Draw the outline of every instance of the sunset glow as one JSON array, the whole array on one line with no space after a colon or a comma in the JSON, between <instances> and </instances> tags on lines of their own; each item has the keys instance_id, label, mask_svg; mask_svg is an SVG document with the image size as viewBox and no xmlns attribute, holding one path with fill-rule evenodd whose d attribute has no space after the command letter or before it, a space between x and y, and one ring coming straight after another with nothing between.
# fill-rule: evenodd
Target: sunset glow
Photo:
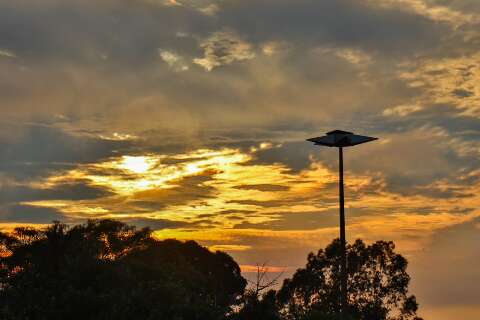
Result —
<instances>
[{"instance_id":1,"label":"sunset glow","mask_svg":"<svg viewBox=\"0 0 480 320\"><path fill-rule=\"evenodd\" d=\"M135 173L140 174L147 172L152 166L151 162L150 164L148 158L143 156L123 156L122 160L120 163L119 167L122 168L129 170Z\"/></svg>"}]
</instances>

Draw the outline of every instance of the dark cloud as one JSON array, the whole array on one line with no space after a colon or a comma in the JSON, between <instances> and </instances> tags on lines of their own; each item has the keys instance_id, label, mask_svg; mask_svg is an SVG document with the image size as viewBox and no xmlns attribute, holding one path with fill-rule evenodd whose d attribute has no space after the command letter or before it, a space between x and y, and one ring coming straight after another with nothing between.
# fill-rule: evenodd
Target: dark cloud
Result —
<instances>
[{"instance_id":1,"label":"dark cloud","mask_svg":"<svg viewBox=\"0 0 480 320\"><path fill-rule=\"evenodd\" d=\"M137 68L158 60L157 49L161 47L168 48L174 45L178 49L183 49L187 52L196 48L196 43L188 38L178 39L177 32L189 33L193 31L199 32L203 29L209 30L209 18L199 12L179 7L153 6L144 1L106 1L96 5L74 0L67 3L60 1L48 1L36 4L25 1L13 3L4 2L0 3L0 47L12 50L23 60L27 61L60 59L61 61L72 60L79 62L95 64L100 67L111 64L107 59L116 63L126 63Z\"/></svg>"},{"instance_id":2,"label":"dark cloud","mask_svg":"<svg viewBox=\"0 0 480 320\"><path fill-rule=\"evenodd\" d=\"M294 3L285 0L279 1L240 1L224 1L220 16L223 25L231 26L237 30L242 30L252 41L287 40L301 44L329 44L364 48L370 51L380 51L387 52L392 55L402 55L416 53L420 50L430 50L440 44L443 36L448 30L448 26L433 22L422 16L396 8L384 8L363 2L347 0L333 0L323 1L301 0Z\"/></svg>"},{"instance_id":3,"label":"dark cloud","mask_svg":"<svg viewBox=\"0 0 480 320\"><path fill-rule=\"evenodd\" d=\"M177 228L188 227L190 224L186 222L169 220L167 219L142 218L141 218L132 218L128 219L120 219L124 222L137 227L142 228L147 227L153 229L151 230L173 229Z\"/></svg>"},{"instance_id":4,"label":"dark cloud","mask_svg":"<svg viewBox=\"0 0 480 320\"><path fill-rule=\"evenodd\" d=\"M264 201L245 199L246 200L240 199L238 200L230 200L226 203L238 204L255 206L267 208L272 207L276 207L287 203L287 201L277 200L268 200Z\"/></svg>"},{"instance_id":5,"label":"dark cloud","mask_svg":"<svg viewBox=\"0 0 480 320\"><path fill-rule=\"evenodd\" d=\"M175 186L167 189L163 188L158 188L150 189L133 193L128 202L136 206L144 209L157 210L171 206L175 206L185 204L197 200L212 198L215 196L216 190L215 188L204 184L204 183L213 179L214 172L207 172L199 175L186 177L176 182Z\"/></svg>"},{"instance_id":6,"label":"dark cloud","mask_svg":"<svg viewBox=\"0 0 480 320\"><path fill-rule=\"evenodd\" d=\"M328 209L328 210L309 212L283 212L273 213L269 215L273 220L260 223L243 222L235 225L234 229L261 229L278 231L297 230L313 230L325 228L330 228L338 226L338 209ZM355 224L357 218L361 217L370 216L377 214L389 214L384 212L379 212L373 209L356 207L350 207L347 211L348 221L350 225Z\"/></svg>"},{"instance_id":7,"label":"dark cloud","mask_svg":"<svg viewBox=\"0 0 480 320\"><path fill-rule=\"evenodd\" d=\"M463 89L456 89L451 93L454 95L460 98L463 98L470 97L475 94L474 93L470 91Z\"/></svg>"},{"instance_id":8,"label":"dark cloud","mask_svg":"<svg viewBox=\"0 0 480 320\"><path fill-rule=\"evenodd\" d=\"M286 142L281 147L259 150L255 155L254 163L263 164L282 163L292 170L296 172L303 170L309 167L311 163L309 156L314 152L323 152L323 150L319 150L319 148L313 146L305 141L296 141L294 142Z\"/></svg>"},{"instance_id":9,"label":"dark cloud","mask_svg":"<svg viewBox=\"0 0 480 320\"><path fill-rule=\"evenodd\" d=\"M95 6L81 1L71 1L67 4L61 1L48 1L33 5L27 1L3 2L0 6L0 48L8 48L24 59L71 59L99 65L112 64L105 60L126 63L137 68L148 65L158 59L157 48L175 51L189 57L198 57L201 51L195 38L204 38L216 31L228 28L241 33L254 43L276 40L284 40L304 46L327 44L365 48L371 51L384 51L394 55L402 55L432 48L438 46L444 34L448 32L449 26L434 22L417 14L396 8L385 8L350 0L335 0L321 1L303 0L294 2L265 0L259 1L225 1L218 4L219 10L214 18L187 6L166 6L149 1L123 1L105 1Z\"/></svg>"},{"instance_id":10,"label":"dark cloud","mask_svg":"<svg viewBox=\"0 0 480 320\"><path fill-rule=\"evenodd\" d=\"M222 214L226 214L224 215L233 214L241 214L241 215L254 213L257 211L247 210L240 210L230 209L228 210L223 210L219 212Z\"/></svg>"},{"instance_id":11,"label":"dark cloud","mask_svg":"<svg viewBox=\"0 0 480 320\"><path fill-rule=\"evenodd\" d=\"M96 186L92 186L85 182L76 181L75 183L66 183L58 184L53 187L45 188L36 188L25 186L7 186L9 185L2 186L2 191L0 195L0 205L9 203L46 200L91 200L109 196L114 194L110 190Z\"/></svg>"},{"instance_id":12,"label":"dark cloud","mask_svg":"<svg viewBox=\"0 0 480 320\"><path fill-rule=\"evenodd\" d=\"M363 146L346 150L345 155L345 168L355 173L360 174L367 172L376 172L384 176L387 191L407 195L422 195L434 198L446 198L458 196L467 196L471 193L466 185L464 189L458 184L465 184L461 180L466 171L473 171L477 166L475 154L464 154L464 150L467 146L459 141L465 141L462 132L455 130L461 130L460 126L453 125L447 130L439 125L441 121L441 114L436 125L425 125L416 129L412 128L398 133L387 133L379 134L380 140ZM460 117L458 121L473 124L472 119ZM419 125L419 120L412 116L411 120L413 124Z\"/></svg>"},{"instance_id":13,"label":"dark cloud","mask_svg":"<svg viewBox=\"0 0 480 320\"><path fill-rule=\"evenodd\" d=\"M422 195L430 198L437 199L452 199L469 198L473 198L475 195L469 187L460 186L462 187L457 186L441 187L430 186L426 188L412 188L412 192L411 195L417 194L418 195Z\"/></svg>"},{"instance_id":14,"label":"dark cloud","mask_svg":"<svg viewBox=\"0 0 480 320\"><path fill-rule=\"evenodd\" d=\"M4 136L0 135L0 171L6 175L21 179L26 179L50 174L56 171L60 171L74 167L80 164L91 163L95 163L113 156L117 154L118 150L127 150L132 142L106 140L104 139L86 136L78 136L72 135L60 129L48 126L32 125L21 126L21 133L13 136ZM12 124L6 126L12 128Z\"/></svg>"},{"instance_id":15,"label":"dark cloud","mask_svg":"<svg viewBox=\"0 0 480 320\"><path fill-rule=\"evenodd\" d=\"M8 206L4 207L0 207L0 222L17 223L50 223L53 221L65 221L66 218L60 213L56 210L52 208L23 205L15 204Z\"/></svg>"},{"instance_id":16,"label":"dark cloud","mask_svg":"<svg viewBox=\"0 0 480 320\"><path fill-rule=\"evenodd\" d=\"M290 187L281 185L267 184L257 184L253 185L243 185L235 186L236 189L244 190L248 190L267 191L265 192L274 191L286 191L290 189Z\"/></svg>"},{"instance_id":17,"label":"dark cloud","mask_svg":"<svg viewBox=\"0 0 480 320\"><path fill-rule=\"evenodd\" d=\"M73 169L79 165L76 163L66 163L44 162L32 162L28 161L22 162L11 162L7 161L0 164L0 172L5 176L11 177L19 181L26 181L31 180L37 178L41 178L71 169Z\"/></svg>"},{"instance_id":18,"label":"dark cloud","mask_svg":"<svg viewBox=\"0 0 480 320\"><path fill-rule=\"evenodd\" d=\"M373 5L360 4L356 1L302 1L293 4L288 1L227 1L219 4L220 9L215 18L182 6L164 6L150 1L108 1L96 6L77 1L66 4L60 1L52 1L32 6L21 3L3 4L4 28L3 47L31 57L35 61L47 58L54 60L56 73L52 73L51 68L30 68L24 73L12 68L12 76L5 84L8 92L19 91L11 103L6 105L6 110L18 110L20 96L33 96L44 92L42 78L59 84L59 92L49 93L54 101L37 101L47 109L59 109L59 113L68 113L79 117L79 109L89 110L89 117L96 116L99 127L118 125L124 128L155 127L152 123L164 118L176 118L175 127L195 129L195 122L203 129L203 122L230 127L233 121L237 126L280 125L291 128L301 125L308 118L316 101L336 100L333 96L307 97L320 87L342 88L341 81L357 78L358 71L332 52L327 54L309 50L322 46L368 49L372 55L381 50L400 55L422 46L431 48L445 32L446 26L399 9L381 9ZM259 46L265 41L278 40L296 43L292 50L284 59L266 58L258 51L256 60L240 68L234 64L213 76L207 74L198 68L182 74L174 72L159 58L158 49L168 50L193 63L193 58L202 57L201 43L225 29L242 35L247 41ZM271 88L254 80L260 72L275 75L279 66L285 69L292 81L278 88ZM362 95L356 93L356 100L340 102L342 109L350 103L360 109L368 103L379 108L380 102L357 101ZM386 92L405 92L391 81L386 81L384 69L382 87L377 89ZM285 103L298 106L302 112L295 121L293 112L282 112ZM99 101L84 97L82 90L102 97ZM359 80L357 86L350 86L349 90L366 93ZM226 39L221 52L231 52L230 40ZM316 110L315 119L325 118L326 111ZM26 87L34 78L35 86ZM70 99L79 94L82 99ZM384 101L393 101L390 95ZM170 110L173 104L176 108L175 112ZM135 77L130 76L134 67ZM141 116L148 111L149 117Z\"/></svg>"},{"instance_id":19,"label":"dark cloud","mask_svg":"<svg viewBox=\"0 0 480 320\"><path fill-rule=\"evenodd\" d=\"M338 225L338 213L335 209L330 211L318 212L284 213L279 213L274 215L272 221L260 223L253 223L245 222L235 225L235 229L256 229L279 230L314 230L316 229L333 227Z\"/></svg>"},{"instance_id":20,"label":"dark cloud","mask_svg":"<svg viewBox=\"0 0 480 320\"><path fill-rule=\"evenodd\" d=\"M466 133L472 134L477 133L476 139L480 133L478 130L478 120L474 117L459 113L459 110L455 106L446 104L431 104L420 110L411 113L403 117L380 117L372 120L378 123L376 130L383 132L391 132L395 130L399 132L404 132L411 131L422 126L428 125L432 127L438 126L445 129L450 133L454 135L462 135Z\"/></svg>"}]
</instances>

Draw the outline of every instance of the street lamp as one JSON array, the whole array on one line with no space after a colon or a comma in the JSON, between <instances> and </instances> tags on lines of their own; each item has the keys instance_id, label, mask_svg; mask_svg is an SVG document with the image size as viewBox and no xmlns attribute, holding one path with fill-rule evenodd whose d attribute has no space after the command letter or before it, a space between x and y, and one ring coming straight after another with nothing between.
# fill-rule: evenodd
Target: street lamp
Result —
<instances>
[{"instance_id":1,"label":"street lamp","mask_svg":"<svg viewBox=\"0 0 480 320\"><path fill-rule=\"evenodd\" d=\"M345 228L344 197L343 166L343 147L349 147L375 140L377 140L377 138L352 134L354 133L340 130L335 130L333 131L327 132L325 136L307 139L307 141L313 142L315 145L339 148L339 195L340 217L340 231L341 253L341 267L340 265L341 275L340 289L341 297L341 310L342 318L346 320L347 298L347 270L346 251Z\"/></svg>"}]
</instances>

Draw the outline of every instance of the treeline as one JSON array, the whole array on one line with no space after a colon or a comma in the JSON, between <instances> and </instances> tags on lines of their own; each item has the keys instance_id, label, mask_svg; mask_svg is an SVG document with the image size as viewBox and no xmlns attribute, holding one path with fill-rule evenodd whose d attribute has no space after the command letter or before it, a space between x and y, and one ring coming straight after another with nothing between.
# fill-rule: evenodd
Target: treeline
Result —
<instances>
[{"instance_id":1,"label":"treeline","mask_svg":"<svg viewBox=\"0 0 480 320\"><path fill-rule=\"evenodd\" d=\"M340 249L338 240L334 240L328 247L308 256L305 268L300 269L276 291L261 283L250 286L242 276L238 265L226 252L212 252L193 241L156 240L149 229L138 229L115 220L94 220L71 227L57 222L44 229L16 228L11 234L0 233L0 320L113 319L219 320L300 320L339 319L339 283L338 270ZM409 276L406 272L407 262L401 255L395 253L393 243L380 241L369 246L359 240L348 246L349 300L349 314L351 319L374 320L401 320L416 319L417 304L414 296L408 295Z\"/></svg>"}]
</instances>

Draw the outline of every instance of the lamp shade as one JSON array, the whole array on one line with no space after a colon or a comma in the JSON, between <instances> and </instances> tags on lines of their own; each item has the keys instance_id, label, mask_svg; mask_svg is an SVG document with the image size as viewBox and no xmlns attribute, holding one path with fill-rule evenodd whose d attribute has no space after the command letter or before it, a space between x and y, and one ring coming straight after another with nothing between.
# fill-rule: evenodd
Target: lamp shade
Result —
<instances>
[{"instance_id":1,"label":"lamp shade","mask_svg":"<svg viewBox=\"0 0 480 320\"><path fill-rule=\"evenodd\" d=\"M331 147L348 147L372 141L377 140L377 138L367 136L357 135L351 132L344 131L340 130L332 130L334 131L327 132L325 136L317 137L308 139L306 140L312 142L316 145L319 145Z\"/></svg>"}]
</instances>

